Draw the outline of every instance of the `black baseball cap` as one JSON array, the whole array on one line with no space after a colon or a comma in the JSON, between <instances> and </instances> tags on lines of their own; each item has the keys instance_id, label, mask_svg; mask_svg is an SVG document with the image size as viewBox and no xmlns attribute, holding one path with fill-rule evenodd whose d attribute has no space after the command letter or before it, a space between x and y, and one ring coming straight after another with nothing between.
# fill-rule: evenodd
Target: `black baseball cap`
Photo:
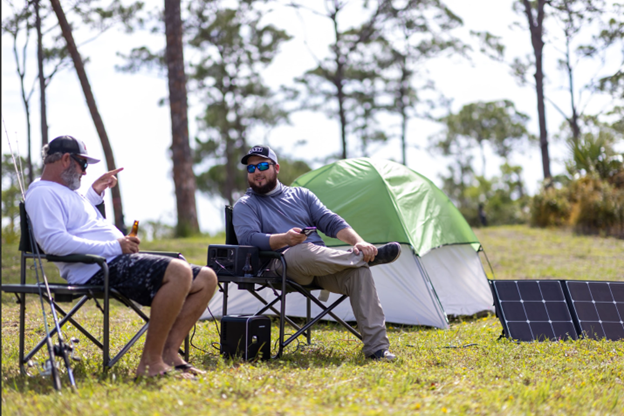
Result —
<instances>
[{"instance_id":1,"label":"black baseball cap","mask_svg":"<svg viewBox=\"0 0 624 416\"><path fill-rule=\"evenodd\" d=\"M64 136L60 136L56 138L49 142L48 147L47 154L62 153L66 153L75 154L82 157L86 159L89 164L94 164L100 162L100 160L88 156L86 146L83 142L78 140L71 136L66 135Z\"/></svg>"},{"instance_id":2,"label":"black baseball cap","mask_svg":"<svg viewBox=\"0 0 624 416\"><path fill-rule=\"evenodd\" d=\"M249 150L248 154L243 157L241 161L242 164L247 165L248 159L252 156L258 156L266 158L271 160L278 165L278 160L276 155L274 151L267 146L254 146Z\"/></svg>"}]
</instances>

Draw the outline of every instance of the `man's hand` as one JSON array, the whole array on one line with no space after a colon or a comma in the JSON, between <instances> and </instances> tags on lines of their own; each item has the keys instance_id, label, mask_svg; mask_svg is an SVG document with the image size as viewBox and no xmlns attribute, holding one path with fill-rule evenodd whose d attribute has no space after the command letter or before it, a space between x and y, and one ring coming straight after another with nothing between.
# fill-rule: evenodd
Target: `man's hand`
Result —
<instances>
[{"instance_id":1,"label":"man's hand","mask_svg":"<svg viewBox=\"0 0 624 416\"><path fill-rule=\"evenodd\" d=\"M117 185L117 177L113 176L124 169L123 167L108 172L103 175L95 181L92 185L92 187L97 194L100 195L108 188L111 188Z\"/></svg>"},{"instance_id":2,"label":"man's hand","mask_svg":"<svg viewBox=\"0 0 624 416\"><path fill-rule=\"evenodd\" d=\"M377 247L369 243L365 242L359 242L353 246L353 251L356 255L361 252L363 255L363 261L368 262L373 261L378 252Z\"/></svg>"},{"instance_id":3,"label":"man's hand","mask_svg":"<svg viewBox=\"0 0 624 416\"><path fill-rule=\"evenodd\" d=\"M269 241L270 245L273 250L277 250L286 246L290 246L291 247L304 242L307 237L305 234L301 234L302 228L294 227L285 233L279 234L272 234Z\"/></svg>"},{"instance_id":4,"label":"man's hand","mask_svg":"<svg viewBox=\"0 0 624 416\"><path fill-rule=\"evenodd\" d=\"M121 247L123 254L127 254L138 253L139 249L140 239L137 237L126 236L121 238L117 239Z\"/></svg>"},{"instance_id":5,"label":"man's hand","mask_svg":"<svg viewBox=\"0 0 624 416\"><path fill-rule=\"evenodd\" d=\"M353 253L357 255L361 252L363 255L363 261L369 262L373 260L377 254L378 250L375 246L363 240L352 228L348 227L341 230L337 233L337 238L344 242L353 246Z\"/></svg>"}]
</instances>

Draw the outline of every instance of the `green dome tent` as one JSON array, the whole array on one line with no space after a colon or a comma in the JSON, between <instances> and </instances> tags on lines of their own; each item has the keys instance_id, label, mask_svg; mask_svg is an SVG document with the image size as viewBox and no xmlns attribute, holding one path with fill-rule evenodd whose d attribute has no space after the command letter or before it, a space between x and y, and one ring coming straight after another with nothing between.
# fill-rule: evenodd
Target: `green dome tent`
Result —
<instances>
[{"instance_id":1,"label":"green dome tent","mask_svg":"<svg viewBox=\"0 0 624 416\"><path fill-rule=\"evenodd\" d=\"M462 215L445 194L427 178L401 164L389 161L363 158L338 161L302 175L292 185L309 188L327 207L341 216L368 242L379 244L396 241L402 244L402 255L395 263L371 268L387 321L397 323L427 325L443 328L448 326L446 315L469 315L486 310L493 311L493 301L486 277L477 252L481 246L476 236ZM342 241L322 236L327 246L348 248ZM350 318L349 311L344 311L345 320Z\"/></svg>"},{"instance_id":2,"label":"green dome tent","mask_svg":"<svg viewBox=\"0 0 624 416\"><path fill-rule=\"evenodd\" d=\"M394 162L364 158L338 161L302 175L291 185L305 187L313 191L328 208L343 217L366 241L380 245L394 240L402 244L402 254L396 262L370 268L388 322L448 328L447 315L469 315L486 310L493 311L493 300L486 276L477 253L480 243L463 217L446 195L425 177L402 165ZM258 307L258 301L246 291L235 291L229 294L228 314L254 314ZM292 293L286 307L286 315L306 317L306 302L302 296ZM341 318L350 321L355 320L350 305L345 302L333 311ZM216 293L209 305L215 316L220 316L221 295ZM328 246L349 249L342 241L322 236ZM338 296L331 293L328 302L333 302ZM301 296L300 303L295 300L296 296Z\"/></svg>"}]
</instances>

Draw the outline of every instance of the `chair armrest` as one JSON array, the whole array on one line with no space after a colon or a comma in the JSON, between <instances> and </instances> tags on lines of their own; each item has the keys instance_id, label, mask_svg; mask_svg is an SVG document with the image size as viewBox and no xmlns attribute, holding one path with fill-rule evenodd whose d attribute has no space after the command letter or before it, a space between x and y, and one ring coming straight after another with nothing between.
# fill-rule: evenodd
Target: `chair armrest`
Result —
<instances>
[{"instance_id":1,"label":"chair armrest","mask_svg":"<svg viewBox=\"0 0 624 416\"><path fill-rule=\"evenodd\" d=\"M273 251L259 251L259 256L262 257L268 258L279 259L282 255L284 253Z\"/></svg>"},{"instance_id":2,"label":"chair armrest","mask_svg":"<svg viewBox=\"0 0 624 416\"><path fill-rule=\"evenodd\" d=\"M97 255L85 254L75 254L62 256L47 254L46 253L45 258L49 261L57 262L74 263L81 263L92 264L96 263L101 265L107 262L105 258Z\"/></svg>"},{"instance_id":3,"label":"chair armrest","mask_svg":"<svg viewBox=\"0 0 624 416\"><path fill-rule=\"evenodd\" d=\"M175 258L179 258L185 260L186 260L182 254L178 252L155 251L140 251L140 253L144 254L148 254L157 255Z\"/></svg>"}]
</instances>

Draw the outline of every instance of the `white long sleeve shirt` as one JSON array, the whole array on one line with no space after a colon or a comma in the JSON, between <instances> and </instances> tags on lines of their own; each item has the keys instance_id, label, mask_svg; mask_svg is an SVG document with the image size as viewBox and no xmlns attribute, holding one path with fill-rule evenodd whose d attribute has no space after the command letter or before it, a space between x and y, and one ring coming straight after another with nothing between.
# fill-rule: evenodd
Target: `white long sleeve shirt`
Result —
<instances>
[{"instance_id":1,"label":"white long sleeve shirt","mask_svg":"<svg viewBox=\"0 0 624 416\"><path fill-rule=\"evenodd\" d=\"M90 186L86 197L58 183L44 180L37 180L30 185L25 198L26 210L31 220L36 240L43 250L48 254L60 255L81 254L93 254L105 257L108 263L123 252L117 239L123 237L122 233L102 216L95 206L102 202L102 196L98 195ZM70 283L75 284L85 283L101 268L96 264L66 263L55 263L59 269L61 276Z\"/></svg>"}]
</instances>

